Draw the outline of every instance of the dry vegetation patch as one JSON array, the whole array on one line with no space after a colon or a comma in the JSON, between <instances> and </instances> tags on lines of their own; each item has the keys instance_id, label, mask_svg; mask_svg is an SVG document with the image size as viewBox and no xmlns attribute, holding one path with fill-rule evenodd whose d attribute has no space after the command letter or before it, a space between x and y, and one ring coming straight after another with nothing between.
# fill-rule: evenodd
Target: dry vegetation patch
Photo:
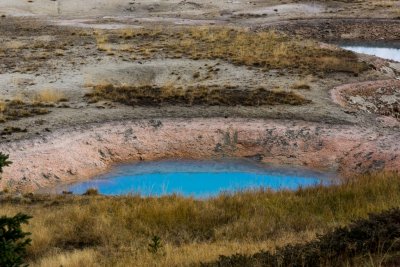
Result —
<instances>
[{"instance_id":1,"label":"dry vegetation patch","mask_svg":"<svg viewBox=\"0 0 400 267\"><path fill-rule=\"evenodd\" d=\"M93 37L78 30L66 27L62 28L43 23L37 20L13 18L8 18L0 20L0 33L2 37L0 40L0 73L15 72L26 73L53 72L59 67L55 61L59 59L68 64L75 64L79 55L79 47L92 44L93 50L95 42Z\"/></svg>"},{"instance_id":2,"label":"dry vegetation patch","mask_svg":"<svg viewBox=\"0 0 400 267\"><path fill-rule=\"evenodd\" d=\"M327 187L319 186L313 188L276 192L265 190L242 192L231 195L225 194L206 200L199 200L177 196L171 196L158 198L134 196L108 197L96 195L92 196L80 196L66 195L54 196L26 195L22 197L15 197L5 194L0 196L0 215L13 215L21 211L34 217L25 230L32 232L33 245L29 250L29 261L34 262L53 263L58 261L65 262L79 260L93 266L184 266L217 259L218 254L253 253L262 249L273 251L276 247L291 243L305 242L315 237L315 233L323 233L335 227L345 225L355 218L366 218L368 214L400 206L400 180L397 174L381 174L355 178L340 185ZM155 235L160 236L163 248L155 255L146 249Z\"/></svg>"},{"instance_id":3,"label":"dry vegetation patch","mask_svg":"<svg viewBox=\"0 0 400 267\"><path fill-rule=\"evenodd\" d=\"M17 120L21 118L30 117L40 115L48 114L50 111L46 108L40 103L27 103L21 100L12 100L7 102L2 100L0 103L0 123L5 122L11 120Z\"/></svg>"},{"instance_id":4,"label":"dry vegetation patch","mask_svg":"<svg viewBox=\"0 0 400 267\"><path fill-rule=\"evenodd\" d=\"M34 97L35 102L38 103L56 103L68 101L68 100L65 96L65 94L60 91L50 88L45 88L37 93Z\"/></svg>"},{"instance_id":5,"label":"dry vegetation patch","mask_svg":"<svg viewBox=\"0 0 400 267\"><path fill-rule=\"evenodd\" d=\"M30 97L26 97L18 96L11 100L0 100L0 124L8 121L17 120L23 118L32 117L40 115L44 115L50 113L49 108L55 107L57 103L62 102L69 101L62 92L50 88L41 90ZM2 135L10 134L14 132L18 132L16 127L8 127L2 131Z\"/></svg>"},{"instance_id":6,"label":"dry vegetation patch","mask_svg":"<svg viewBox=\"0 0 400 267\"><path fill-rule=\"evenodd\" d=\"M132 29L113 32L99 31L95 32L99 51L105 51L109 54L129 53L133 59L142 58L153 58L161 55L173 58L187 57L195 60L202 59L221 59L236 64L259 67L266 70L273 69L291 69L306 72L346 72L358 74L367 68L366 64L359 62L356 55L352 52L341 50L333 50L321 47L318 42L292 37L272 31L255 32L238 28L216 27L184 27L173 29Z\"/></svg>"},{"instance_id":7,"label":"dry vegetation patch","mask_svg":"<svg viewBox=\"0 0 400 267\"><path fill-rule=\"evenodd\" d=\"M307 90L311 89L311 87L310 83L312 79L312 77L308 76L310 77L306 77L297 81L292 85L292 89Z\"/></svg>"},{"instance_id":8,"label":"dry vegetation patch","mask_svg":"<svg viewBox=\"0 0 400 267\"><path fill-rule=\"evenodd\" d=\"M299 105L305 104L310 102L300 95L296 93L278 90L268 90L264 88L252 89L246 89L234 87L227 88L215 85L213 86L201 86L177 87L170 85L160 87L148 85L140 86L115 86L110 84L94 86L92 92L86 95L90 102L96 102L99 100L110 100L133 106L155 106L163 104L180 105L214 105L233 106L238 105L249 106L272 105L280 104Z\"/></svg>"}]
</instances>

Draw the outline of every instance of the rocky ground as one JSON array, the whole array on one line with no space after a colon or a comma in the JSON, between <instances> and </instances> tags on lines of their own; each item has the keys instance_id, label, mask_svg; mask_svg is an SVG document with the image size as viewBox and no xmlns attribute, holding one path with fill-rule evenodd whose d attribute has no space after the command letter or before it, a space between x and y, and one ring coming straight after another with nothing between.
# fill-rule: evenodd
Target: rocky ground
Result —
<instances>
[{"instance_id":1,"label":"rocky ground","mask_svg":"<svg viewBox=\"0 0 400 267\"><path fill-rule=\"evenodd\" d=\"M332 91L332 96L334 101L344 107L347 107L355 111L359 110L380 115L388 121L390 120L396 123L400 117L399 109L400 85L400 80L385 80L383 81L367 82L343 85L336 88Z\"/></svg>"},{"instance_id":2,"label":"rocky ground","mask_svg":"<svg viewBox=\"0 0 400 267\"><path fill-rule=\"evenodd\" d=\"M184 27L212 27L239 28L259 32L274 30L287 36L316 40L321 48L339 51L335 44L345 41L381 41L392 44L400 43L400 1L316 1L312 3L296 1L179 1L43 1L18 1L0 2L0 91L5 107L0 109L6 115L11 113L18 121L6 116L0 123L0 150L9 153L14 164L3 176L1 184L4 188L30 190L63 182L87 178L104 170L116 161L156 159L170 157L206 157L239 156L259 157L266 162L301 165L348 174L372 171L400 169L396 144L398 128L398 100L400 63L387 61L371 56L357 55L357 62L366 66L365 70L356 73L340 71L317 72L286 68L275 69L256 65L240 64L221 58L195 58L188 56L168 56L158 47L142 38L137 51L127 47L126 36L136 31L146 36L148 29L178 30ZM275 92L294 92L309 101L302 105L256 105L252 106L188 105L129 106L106 99L95 102L88 101L87 95L97 84L138 85L220 86L245 90L262 87ZM226 130L233 136L236 130L240 141L233 151L218 150L218 144L224 146ZM366 99L360 96L366 82L377 89ZM284 128L271 136L265 135L277 125ZM391 81L391 88L379 86L382 80ZM389 102L393 107L390 112L375 112L386 108ZM130 147L133 151L117 150L122 146ZM318 129L323 132L320 142L316 142L320 133ZM177 146L178 140L186 140L183 145ZM137 39L129 37L134 45ZM208 136L204 142L199 136ZM116 122L118 131L113 132Z\"/></svg>"}]
</instances>

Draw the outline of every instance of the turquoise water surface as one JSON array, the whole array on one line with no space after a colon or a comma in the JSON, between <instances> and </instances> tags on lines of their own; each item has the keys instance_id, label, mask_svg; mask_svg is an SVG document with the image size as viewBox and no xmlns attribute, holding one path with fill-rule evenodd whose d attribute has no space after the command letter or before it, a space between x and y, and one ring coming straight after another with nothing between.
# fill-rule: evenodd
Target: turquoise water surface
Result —
<instances>
[{"instance_id":1,"label":"turquoise water surface","mask_svg":"<svg viewBox=\"0 0 400 267\"><path fill-rule=\"evenodd\" d=\"M232 192L244 190L263 188L269 188L274 190L285 189L289 189L293 190L298 188L330 183L327 175L302 169L286 168L278 168L248 160L223 160L219 161L172 161L142 162L133 164L117 166L110 172L88 181L82 182L58 189L58 191L71 191L77 194L81 194L90 188L97 188L101 194L112 195L139 194L145 196L155 196L168 195L176 193L184 196L205 197L214 196L222 192Z\"/></svg>"}]
</instances>

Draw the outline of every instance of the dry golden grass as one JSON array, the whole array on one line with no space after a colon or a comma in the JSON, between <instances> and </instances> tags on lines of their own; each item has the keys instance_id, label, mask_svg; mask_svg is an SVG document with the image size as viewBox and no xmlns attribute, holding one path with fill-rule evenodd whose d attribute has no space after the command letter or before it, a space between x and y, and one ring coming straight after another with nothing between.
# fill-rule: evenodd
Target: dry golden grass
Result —
<instances>
[{"instance_id":1,"label":"dry golden grass","mask_svg":"<svg viewBox=\"0 0 400 267\"><path fill-rule=\"evenodd\" d=\"M115 33L96 31L96 37L99 50L118 54L125 53L134 54L135 58L150 58L161 55L173 58L187 57L195 60L202 59L221 59L236 64L260 67L266 70L271 69L291 69L303 72L314 72L318 71L331 72L345 72L358 73L368 68L365 64L358 61L357 57L353 52L321 48L316 41L304 40L294 37L290 37L273 31L261 32L255 32L238 28L196 26L198 27L183 27L176 29L133 29L116 31Z\"/></svg>"},{"instance_id":2,"label":"dry golden grass","mask_svg":"<svg viewBox=\"0 0 400 267\"><path fill-rule=\"evenodd\" d=\"M398 0L380 0L378 1L373 1L373 6L376 7L380 7L389 8L393 7L398 4Z\"/></svg>"},{"instance_id":3,"label":"dry golden grass","mask_svg":"<svg viewBox=\"0 0 400 267\"><path fill-rule=\"evenodd\" d=\"M292 244L305 242L315 238L316 232L306 232L294 234L289 233L273 240L261 241L244 241L240 242L234 241L230 241L207 243L196 243L185 245L179 247L167 245L165 249L165 257L161 258L160 266L181 266L196 265L200 262L206 262L211 260L209 259L216 259L221 255L229 255L233 253L253 254L262 250L274 251L276 247L283 246L287 244ZM146 251L140 256L140 260L145 264L142 266L154 266L154 257ZM132 264L132 261L127 260L127 265ZM122 264L118 266L124 266Z\"/></svg>"},{"instance_id":4,"label":"dry golden grass","mask_svg":"<svg viewBox=\"0 0 400 267\"><path fill-rule=\"evenodd\" d=\"M82 250L75 250L67 252L58 253L54 253L45 257L39 261L29 265L32 267L54 267L58 266L67 267L89 267L100 266L96 261L99 253L92 249L86 249Z\"/></svg>"},{"instance_id":5,"label":"dry golden grass","mask_svg":"<svg viewBox=\"0 0 400 267\"><path fill-rule=\"evenodd\" d=\"M122 249L109 254L110 258L101 260L101 251L97 251L92 249L74 250L70 252L53 253L46 256L30 265L34 267L49 267L62 265L66 267L85 266L110 266L123 267L127 266L136 267L147 267L157 266L161 267L180 266L186 266L217 259L221 255L230 255L232 252L237 253L252 254L264 250L273 250L278 246L308 241L315 237L315 233L310 232L298 235L288 235L274 241L254 242L239 242L231 241L208 243L195 243L179 246L167 244L162 248L160 255L154 255L148 252L146 248L133 249L129 248Z\"/></svg>"},{"instance_id":6,"label":"dry golden grass","mask_svg":"<svg viewBox=\"0 0 400 267\"><path fill-rule=\"evenodd\" d=\"M6 111L7 105L3 100L0 100L0 123L2 123L6 122L6 118L4 114L5 109Z\"/></svg>"},{"instance_id":7,"label":"dry golden grass","mask_svg":"<svg viewBox=\"0 0 400 267\"><path fill-rule=\"evenodd\" d=\"M324 56L317 59L316 60L316 61L323 69L335 72L338 71L351 72L358 73L361 71L360 67L360 63L353 61L344 61L336 57L332 56Z\"/></svg>"},{"instance_id":8,"label":"dry golden grass","mask_svg":"<svg viewBox=\"0 0 400 267\"><path fill-rule=\"evenodd\" d=\"M137 105L144 106L152 106L164 104L181 105L212 105L233 106L237 105L252 106L286 104L293 105L302 105L310 102L297 93L280 90L271 91L263 88L253 89L227 88L219 86L190 86L185 88L181 87L177 87L172 84L167 84L161 87L148 85L140 86L114 86L110 84L101 84L93 87L93 91L86 95L90 102L96 102L100 100L110 100L133 106Z\"/></svg>"},{"instance_id":9,"label":"dry golden grass","mask_svg":"<svg viewBox=\"0 0 400 267\"><path fill-rule=\"evenodd\" d=\"M0 101L0 124L10 120L17 120L21 118L30 117L38 115L42 115L47 114L50 112L48 109L44 108L36 103L35 104L29 103L24 102L23 97L18 95L12 100L6 101ZM3 133L7 132L8 135L10 131L3 131Z\"/></svg>"},{"instance_id":10,"label":"dry golden grass","mask_svg":"<svg viewBox=\"0 0 400 267\"><path fill-rule=\"evenodd\" d=\"M311 78L310 77L306 77L304 78L303 78L297 81L292 85L292 89L296 89L300 90L302 89L306 90L311 89L310 82Z\"/></svg>"},{"instance_id":11,"label":"dry golden grass","mask_svg":"<svg viewBox=\"0 0 400 267\"><path fill-rule=\"evenodd\" d=\"M5 102L2 100L0 100L0 113L3 113L5 110L7 106Z\"/></svg>"},{"instance_id":12,"label":"dry golden grass","mask_svg":"<svg viewBox=\"0 0 400 267\"><path fill-rule=\"evenodd\" d=\"M37 103L57 103L65 101L67 101L65 94L60 91L50 88L45 88L36 93L34 97L34 101Z\"/></svg>"},{"instance_id":13,"label":"dry golden grass","mask_svg":"<svg viewBox=\"0 0 400 267\"><path fill-rule=\"evenodd\" d=\"M26 42L15 40L13 40L11 41L6 42L2 45L4 45L4 49L20 50L20 49L28 47L28 43Z\"/></svg>"},{"instance_id":14,"label":"dry golden grass","mask_svg":"<svg viewBox=\"0 0 400 267\"><path fill-rule=\"evenodd\" d=\"M252 253L261 249L274 250L276 246L307 241L315 237L315 233L323 233L335 227L348 224L354 218L365 218L369 212L376 212L400 206L400 177L395 174L381 174L361 177L346 181L341 185L326 187L319 186L314 188L275 192L264 190L237 193L233 195L223 195L207 200L199 200L174 196L157 198L134 196L108 197L102 196L74 196L68 195L54 196L26 195L22 199L2 196L0 204L0 215L13 215L20 211L34 216L25 230L32 232L33 243L29 250L29 260L36 266L49 266L56 263L61 263L65 266L74 266L83 262L89 266L185 266L203 261L215 260L219 254L231 255L237 252ZM147 251L148 244L155 234L161 237L163 247L155 256Z\"/></svg>"}]
</instances>

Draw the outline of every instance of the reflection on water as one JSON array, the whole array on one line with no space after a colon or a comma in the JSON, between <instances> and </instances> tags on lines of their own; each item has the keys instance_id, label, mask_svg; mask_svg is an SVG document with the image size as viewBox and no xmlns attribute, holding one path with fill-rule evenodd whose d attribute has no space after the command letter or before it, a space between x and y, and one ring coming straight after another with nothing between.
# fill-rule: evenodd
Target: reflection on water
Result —
<instances>
[{"instance_id":1,"label":"reflection on water","mask_svg":"<svg viewBox=\"0 0 400 267\"><path fill-rule=\"evenodd\" d=\"M386 59L392 60L400 62L400 48L383 47L367 46L347 45L345 45L341 47L347 50L353 51L357 53L361 53L365 54L372 55Z\"/></svg>"},{"instance_id":2,"label":"reflection on water","mask_svg":"<svg viewBox=\"0 0 400 267\"><path fill-rule=\"evenodd\" d=\"M301 169L276 168L267 165L245 160L226 160L222 161L176 161L144 162L127 165L118 166L108 173L91 180L71 185L67 187L57 188L57 192L64 191L71 191L77 194L81 194L90 188L97 188L101 194L114 195L134 194L138 193L145 196L155 196L166 195L177 193L185 196L204 197L214 196L221 192L231 192L243 190L260 188L283 189L296 189L300 187L307 187L319 184L329 184L328 175L307 170Z\"/></svg>"}]
</instances>

